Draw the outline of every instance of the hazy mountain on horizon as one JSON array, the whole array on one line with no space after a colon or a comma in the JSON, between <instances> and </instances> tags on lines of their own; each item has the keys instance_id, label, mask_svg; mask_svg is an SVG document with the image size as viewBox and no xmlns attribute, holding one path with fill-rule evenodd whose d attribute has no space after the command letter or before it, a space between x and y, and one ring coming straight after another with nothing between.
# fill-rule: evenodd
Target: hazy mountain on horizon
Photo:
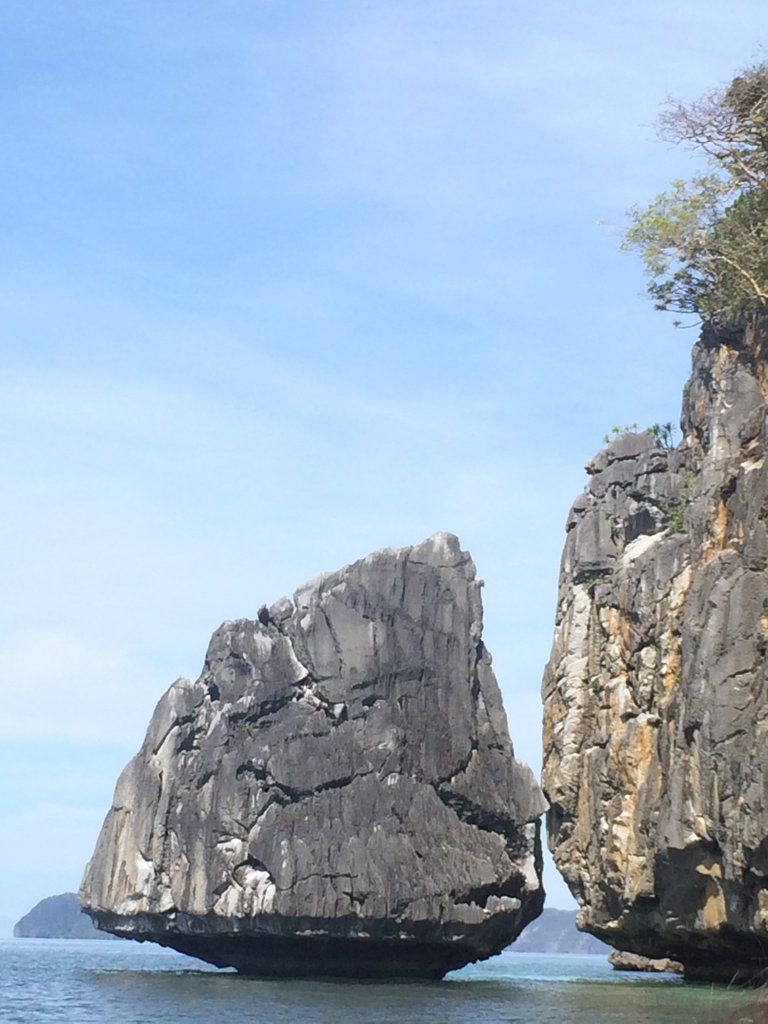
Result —
<instances>
[{"instance_id":1,"label":"hazy mountain on horizon","mask_svg":"<svg viewBox=\"0 0 768 1024\"><path fill-rule=\"evenodd\" d=\"M13 938L57 938L80 939L114 939L114 936L98 930L87 915L82 912L75 893L68 892L45 898L39 902L13 926Z\"/></svg>"},{"instance_id":2,"label":"hazy mountain on horizon","mask_svg":"<svg viewBox=\"0 0 768 1024\"><path fill-rule=\"evenodd\" d=\"M578 931L576 927L576 918L578 911L545 908L541 915L528 925L516 941L507 947L507 951L525 953L568 953L606 955L612 948L588 933Z\"/></svg>"}]
</instances>

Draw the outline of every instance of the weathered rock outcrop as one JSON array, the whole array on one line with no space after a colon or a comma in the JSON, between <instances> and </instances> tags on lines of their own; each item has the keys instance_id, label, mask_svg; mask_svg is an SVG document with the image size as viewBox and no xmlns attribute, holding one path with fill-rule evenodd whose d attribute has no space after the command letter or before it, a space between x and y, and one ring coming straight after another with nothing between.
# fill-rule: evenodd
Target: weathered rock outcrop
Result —
<instances>
[{"instance_id":1,"label":"weathered rock outcrop","mask_svg":"<svg viewBox=\"0 0 768 1024\"><path fill-rule=\"evenodd\" d=\"M612 967L619 971L653 973L671 973L678 974L683 973L683 965L679 962L668 958L656 959L625 951L615 949L609 954L608 959Z\"/></svg>"},{"instance_id":2,"label":"weathered rock outcrop","mask_svg":"<svg viewBox=\"0 0 768 1024\"><path fill-rule=\"evenodd\" d=\"M669 956L684 963L687 977L747 979L768 963L768 692L766 688L766 650L768 646L766 404L768 385L765 339L755 333L722 338L706 331L693 351L693 372L685 391L682 418L683 440L676 450L665 450L650 434L621 436L592 462L588 487L572 508L562 565L554 644L543 685L545 709L543 786L552 806L548 814L549 840L557 865L581 905L580 926L617 947L653 957Z\"/></svg>"},{"instance_id":3,"label":"weathered rock outcrop","mask_svg":"<svg viewBox=\"0 0 768 1024\"><path fill-rule=\"evenodd\" d=\"M81 903L101 928L132 938L153 940L217 964L264 976L441 976L447 971L500 951L543 906L537 821L545 802L529 768L514 759L500 695L482 639L481 585L470 557L450 534L438 534L418 547L385 550L300 588L294 598L260 609L257 620L226 622L213 636L200 679L175 681L155 710L143 747L123 772L80 893Z\"/></svg>"}]
</instances>

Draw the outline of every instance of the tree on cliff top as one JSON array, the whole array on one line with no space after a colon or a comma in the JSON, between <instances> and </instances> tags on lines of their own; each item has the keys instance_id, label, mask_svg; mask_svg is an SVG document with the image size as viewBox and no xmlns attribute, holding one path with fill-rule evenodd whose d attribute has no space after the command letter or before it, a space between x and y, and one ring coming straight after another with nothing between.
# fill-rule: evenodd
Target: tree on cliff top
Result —
<instances>
[{"instance_id":1,"label":"tree on cliff top","mask_svg":"<svg viewBox=\"0 0 768 1024\"><path fill-rule=\"evenodd\" d=\"M768 312L768 64L762 63L745 69L725 89L715 91L688 105L670 102L660 120L660 138L704 153L712 170L685 181L676 181L646 207L630 210L632 222L624 237L622 248L641 252L645 266L649 291L658 309L696 314L720 327L741 326Z\"/></svg>"}]
</instances>

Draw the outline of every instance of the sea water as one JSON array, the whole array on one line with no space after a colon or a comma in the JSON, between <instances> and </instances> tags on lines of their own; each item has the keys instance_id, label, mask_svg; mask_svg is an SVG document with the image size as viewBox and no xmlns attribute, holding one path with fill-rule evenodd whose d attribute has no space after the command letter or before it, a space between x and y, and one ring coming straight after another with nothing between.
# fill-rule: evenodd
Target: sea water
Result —
<instances>
[{"instance_id":1,"label":"sea water","mask_svg":"<svg viewBox=\"0 0 768 1024\"><path fill-rule=\"evenodd\" d=\"M261 981L212 968L200 962L150 944L119 941L17 939L0 941L0 1023L5 1024L158 1024L163 1021L190 1024L464 1024L673 1024L720 1024L747 996L724 987L686 984L674 976L627 974L613 971L603 956L540 955L505 952L494 958L453 973L440 982Z\"/></svg>"}]
</instances>

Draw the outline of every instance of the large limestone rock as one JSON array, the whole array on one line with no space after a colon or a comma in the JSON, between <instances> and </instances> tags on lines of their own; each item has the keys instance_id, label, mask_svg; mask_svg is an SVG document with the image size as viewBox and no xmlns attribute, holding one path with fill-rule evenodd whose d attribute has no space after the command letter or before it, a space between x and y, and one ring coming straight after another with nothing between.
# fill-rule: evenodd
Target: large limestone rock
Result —
<instances>
[{"instance_id":1,"label":"large limestone rock","mask_svg":"<svg viewBox=\"0 0 768 1024\"><path fill-rule=\"evenodd\" d=\"M548 815L549 840L557 865L581 905L580 926L612 945L651 957L669 956L684 963L687 977L748 979L768 963L768 691L766 687L766 651L768 647L768 467L765 462L768 374L765 343L755 332L725 339L706 332L694 349L692 376L685 391L682 421L684 440L676 450L661 448L650 434L622 436L592 462L590 483L570 513L562 564L554 644L544 680L544 789L552 805Z\"/></svg>"},{"instance_id":2,"label":"large limestone rock","mask_svg":"<svg viewBox=\"0 0 768 1024\"><path fill-rule=\"evenodd\" d=\"M123 773L80 892L80 902L100 927L124 936L155 941L213 962L260 975L435 976L501 950L542 909L538 829L544 799L528 767L514 759L497 684L482 639L481 585L470 557L450 534L438 534L418 547L382 551L336 573L323 576L249 620L224 623L212 638L202 674L195 683L179 678L159 701L142 748Z\"/></svg>"}]
</instances>

